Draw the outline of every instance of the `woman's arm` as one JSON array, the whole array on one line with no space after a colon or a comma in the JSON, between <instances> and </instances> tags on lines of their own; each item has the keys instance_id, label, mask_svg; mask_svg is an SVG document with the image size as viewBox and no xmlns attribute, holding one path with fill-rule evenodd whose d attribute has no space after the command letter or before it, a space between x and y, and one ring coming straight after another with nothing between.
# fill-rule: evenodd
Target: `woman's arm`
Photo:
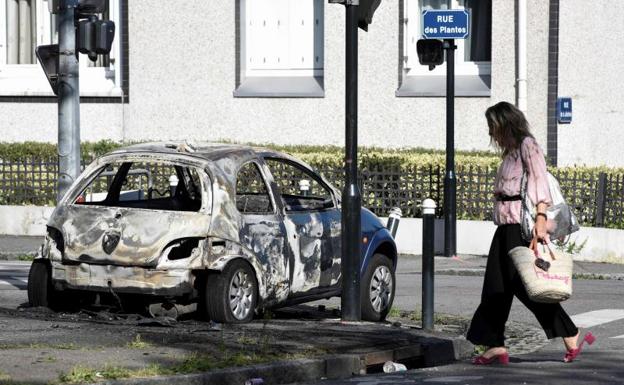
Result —
<instances>
[{"instance_id":1,"label":"woman's arm","mask_svg":"<svg viewBox=\"0 0 624 385\"><path fill-rule=\"evenodd\" d=\"M550 241L547 229L546 211L548 206L543 202L541 202L537 205L536 212L535 224L533 232L535 237L540 241L548 243Z\"/></svg>"},{"instance_id":2,"label":"woman's arm","mask_svg":"<svg viewBox=\"0 0 624 385\"><path fill-rule=\"evenodd\" d=\"M540 241L548 241L547 223L545 214L547 209L552 203L548 182L546 162L542 151L538 144L534 138L528 137L523 140L521 151L521 155L528 174L527 185L527 193L530 199L536 207L536 212L534 234Z\"/></svg>"}]
</instances>

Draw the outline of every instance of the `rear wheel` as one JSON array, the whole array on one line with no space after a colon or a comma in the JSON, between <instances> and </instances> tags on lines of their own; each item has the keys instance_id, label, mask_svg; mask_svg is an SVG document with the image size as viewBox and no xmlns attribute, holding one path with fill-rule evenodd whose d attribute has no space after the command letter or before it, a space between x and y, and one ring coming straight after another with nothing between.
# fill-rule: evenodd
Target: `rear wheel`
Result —
<instances>
[{"instance_id":1,"label":"rear wheel","mask_svg":"<svg viewBox=\"0 0 624 385\"><path fill-rule=\"evenodd\" d=\"M391 308L394 299L395 287L395 275L391 260L383 254L375 254L369 263L366 271L362 278L361 285L361 307L362 319L369 321L381 321L385 319Z\"/></svg>"},{"instance_id":2,"label":"rear wheel","mask_svg":"<svg viewBox=\"0 0 624 385\"><path fill-rule=\"evenodd\" d=\"M52 285L50 266L47 261L41 260L35 260L31 265L29 273L27 286L29 305L35 307L41 306L56 309L58 304L56 292Z\"/></svg>"},{"instance_id":3,"label":"rear wheel","mask_svg":"<svg viewBox=\"0 0 624 385\"><path fill-rule=\"evenodd\" d=\"M257 303L258 287L256 278L253 270L249 264L242 260L235 260L226 266L224 270L220 273L212 273L207 276L205 290L206 311L208 318L214 321L224 323L242 323L252 321L254 314L254 310Z\"/></svg>"}]
</instances>

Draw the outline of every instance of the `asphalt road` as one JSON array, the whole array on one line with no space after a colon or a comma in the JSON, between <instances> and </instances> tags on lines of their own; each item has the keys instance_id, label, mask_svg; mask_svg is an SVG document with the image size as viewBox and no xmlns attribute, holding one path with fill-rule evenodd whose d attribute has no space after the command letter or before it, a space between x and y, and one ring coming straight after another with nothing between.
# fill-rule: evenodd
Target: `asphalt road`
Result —
<instances>
[{"instance_id":1,"label":"asphalt road","mask_svg":"<svg viewBox=\"0 0 624 385\"><path fill-rule=\"evenodd\" d=\"M317 384L333 385L364 384L368 385L429 383L448 384L603 384L624 384L624 282L616 280L574 280L574 296L563 306L571 315L579 327L589 327L597 338L597 342L588 348L577 362L565 365L561 361L564 351L560 340L554 340L536 352L512 357L512 363L507 367L473 367L468 361L442 367L414 370L399 374L366 376L340 382L321 381ZM479 302L482 280L480 276L465 276L435 275L435 312L470 316ZM27 301L26 286L29 264L22 262L1 262L0 267L0 307L14 308ZM404 310L420 311L421 295L421 274L415 270L413 261L405 260L400 266L397 276L397 287L395 307ZM537 325L533 315L515 300L509 320ZM332 299L329 304L339 304L339 299Z\"/></svg>"}]
</instances>

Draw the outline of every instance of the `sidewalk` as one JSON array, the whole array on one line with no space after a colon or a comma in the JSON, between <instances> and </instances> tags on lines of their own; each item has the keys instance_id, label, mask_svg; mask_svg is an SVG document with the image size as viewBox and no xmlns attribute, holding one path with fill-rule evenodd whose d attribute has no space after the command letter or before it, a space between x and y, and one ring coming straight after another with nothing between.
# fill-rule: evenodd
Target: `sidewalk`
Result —
<instances>
[{"instance_id":1,"label":"sidewalk","mask_svg":"<svg viewBox=\"0 0 624 385\"><path fill-rule=\"evenodd\" d=\"M0 235L0 260L16 260L21 259L27 256L32 256L36 255L43 241L43 237L39 236L22 236Z\"/></svg>"},{"instance_id":2,"label":"sidewalk","mask_svg":"<svg viewBox=\"0 0 624 385\"><path fill-rule=\"evenodd\" d=\"M434 262L435 273L443 275L474 275L483 276L487 262L487 258L483 256L467 255L461 255L454 258L449 258L441 256L435 257ZM574 277L577 279L609 279L624 280L624 264L618 264L574 261ZM398 273L422 273L422 255L401 255L399 260Z\"/></svg>"}]
</instances>

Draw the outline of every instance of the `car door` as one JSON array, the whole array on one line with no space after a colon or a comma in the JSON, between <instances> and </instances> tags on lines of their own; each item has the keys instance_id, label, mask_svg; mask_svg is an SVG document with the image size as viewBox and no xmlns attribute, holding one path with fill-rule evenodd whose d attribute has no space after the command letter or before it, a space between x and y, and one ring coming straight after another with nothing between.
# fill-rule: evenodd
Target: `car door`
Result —
<instances>
[{"instance_id":1,"label":"car door","mask_svg":"<svg viewBox=\"0 0 624 385\"><path fill-rule=\"evenodd\" d=\"M254 161L249 161L240 167L237 174L236 187L236 207L242 218L239 233L240 243L255 256L257 262L261 267L263 277L259 277L266 285L267 299L285 300L289 293L289 264L284 225L282 219L277 210L273 196L269 191L268 185L259 164Z\"/></svg>"},{"instance_id":2,"label":"car door","mask_svg":"<svg viewBox=\"0 0 624 385\"><path fill-rule=\"evenodd\" d=\"M291 160L267 157L265 161L271 173L284 209L284 222L288 240L292 250L290 274L291 294L295 295L307 293L315 289L323 289L337 284L340 274L340 223L341 217L332 189L323 182L320 177L304 166Z\"/></svg>"},{"instance_id":3,"label":"car door","mask_svg":"<svg viewBox=\"0 0 624 385\"><path fill-rule=\"evenodd\" d=\"M58 220L65 240L65 256L67 260L91 263L140 266L155 266L162 251L170 242L183 238L206 237L210 224L209 191L206 186L210 186L207 174L200 169L168 162L126 160L108 164L97 171L86 187L63 208Z\"/></svg>"}]
</instances>

